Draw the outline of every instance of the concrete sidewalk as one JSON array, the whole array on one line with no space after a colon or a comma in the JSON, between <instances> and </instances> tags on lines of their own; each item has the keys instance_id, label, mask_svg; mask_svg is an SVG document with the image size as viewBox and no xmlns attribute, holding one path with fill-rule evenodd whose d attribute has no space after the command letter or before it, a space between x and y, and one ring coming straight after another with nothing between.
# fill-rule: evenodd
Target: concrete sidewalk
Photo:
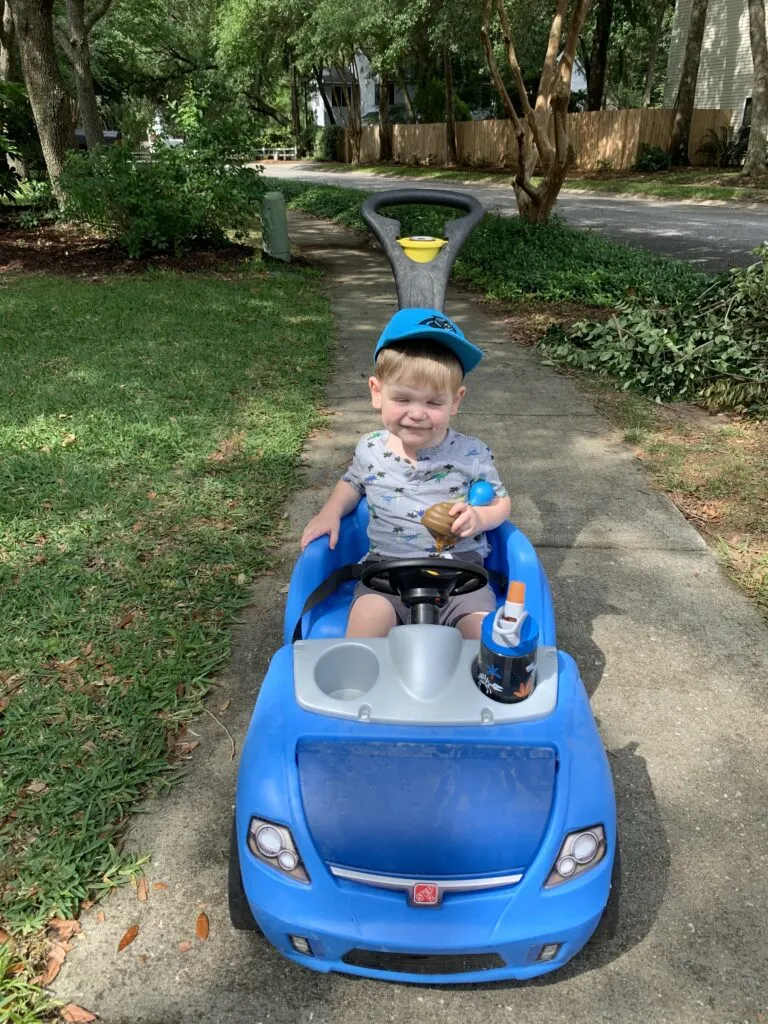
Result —
<instances>
[{"instance_id":1,"label":"concrete sidewalk","mask_svg":"<svg viewBox=\"0 0 768 1024\"><path fill-rule=\"evenodd\" d=\"M536 545L550 578L558 617L559 644L578 661L609 753L617 788L624 873L619 933L615 939L590 946L561 972L532 984L451 989L406 987L311 973L283 960L263 940L231 931L226 911L226 856L236 765L223 724L241 745L260 680L280 640L281 598L296 553L299 532L348 462L357 437L377 424L365 389L374 339L396 306L393 280L383 257L346 230L294 215L291 237L325 272L338 327L339 357L328 397L332 418L307 448L304 487L291 504L282 571L257 582L229 674L208 704L211 712L196 729L202 739L187 779L166 798L152 802L131 828L130 846L153 854L149 878L169 885L141 905L128 887L105 902L106 922L98 924L93 912L82 915L85 933L55 983L58 994L100 1013L107 1024L180 1024L195 1021L265 1024L504 1021L549 1024L663 1024L757 1024L768 1009L768 774L766 770L768 631L754 609L718 569L714 557L672 504L652 490L641 468L584 396L509 337L503 324L465 294L450 292L445 309L488 354L471 379L457 427L488 440L513 499L514 519ZM194 939L194 920L202 907L209 915L212 933L204 944ZM135 942L118 955L119 936L134 922L142 928ZM191 951L178 950L182 940L193 940Z\"/></svg>"}]
</instances>

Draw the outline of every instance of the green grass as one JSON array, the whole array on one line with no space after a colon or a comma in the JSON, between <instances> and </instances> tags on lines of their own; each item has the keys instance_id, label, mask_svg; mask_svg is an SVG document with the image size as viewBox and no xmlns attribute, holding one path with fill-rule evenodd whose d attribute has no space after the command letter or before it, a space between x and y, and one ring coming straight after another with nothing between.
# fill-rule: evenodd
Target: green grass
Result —
<instances>
[{"instance_id":1,"label":"green grass","mask_svg":"<svg viewBox=\"0 0 768 1024\"><path fill-rule=\"evenodd\" d=\"M590 191L674 200L703 201L733 201L768 202L768 188L742 184L737 171L686 170L659 174L627 174L623 176L581 176L569 178L563 185L563 190ZM339 173L357 171L388 176L422 178L438 180L481 182L512 187L512 172L508 170L488 170L452 169L379 165L323 164L323 168ZM717 184L723 180L733 180L733 184Z\"/></svg>"},{"instance_id":2,"label":"green grass","mask_svg":"<svg viewBox=\"0 0 768 1024\"><path fill-rule=\"evenodd\" d=\"M71 917L85 898L94 898L131 875L139 865L117 852L121 828L147 787L171 784L179 767L172 740L182 724L198 713L212 673L227 661L233 612L247 601L251 577L268 567L284 501L295 485L301 445L315 423L330 360L332 321L319 279L313 272L289 269L265 272L257 266L224 279L156 273L87 283L45 278L7 279L0 290L5 326L0 384L0 588L3 594L3 627L0 639L0 900L0 919L11 933L28 934L53 916Z\"/></svg>"},{"instance_id":3,"label":"green grass","mask_svg":"<svg viewBox=\"0 0 768 1024\"><path fill-rule=\"evenodd\" d=\"M668 259L571 227L556 217L544 225L529 225L515 218L488 215L468 238L454 266L453 279L480 289L491 300L542 299L548 301L572 301L609 308L626 298L667 303L702 289L707 279L687 263ZM288 207L353 227L367 231L359 213L366 191L267 178L265 183L284 192ZM456 214L444 208L410 206L390 209L387 214L400 220L403 233L443 235L444 220Z\"/></svg>"},{"instance_id":4,"label":"green grass","mask_svg":"<svg viewBox=\"0 0 768 1024\"><path fill-rule=\"evenodd\" d=\"M688 201L735 201L768 202L768 192L764 189L745 186L722 186L706 184L686 183L679 184L672 181L667 184L660 180L645 181L625 179L575 179L565 183L564 188L572 190L594 191L615 194Z\"/></svg>"},{"instance_id":5,"label":"green grass","mask_svg":"<svg viewBox=\"0 0 768 1024\"><path fill-rule=\"evenodd\" d=\"M30 970L15 953L11 941L0 943L0 1020L5 1024L39 1024L40 1021L53 1019L56 1009L59 1004L50 999L44 991L30 980Z\"/></svg>"}]
</instances>

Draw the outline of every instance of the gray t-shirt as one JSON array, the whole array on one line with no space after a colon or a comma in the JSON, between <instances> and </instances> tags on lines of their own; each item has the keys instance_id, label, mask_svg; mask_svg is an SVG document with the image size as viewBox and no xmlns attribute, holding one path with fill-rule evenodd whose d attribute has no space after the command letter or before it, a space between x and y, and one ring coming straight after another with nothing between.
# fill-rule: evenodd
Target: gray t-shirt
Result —
<instances>
[{"instance_id":1,"label":"gray t-shirt","mask_svg":"<svg viewBox=\"0 0 768 1024\"><path fill-rule=\"evenodd\" d=\"M461 434L450 428L441 445L419 450L417 462L412 462L387 448L389 432L383 429L367 434L358 442L352 464L342 478L366 498L370 515L368 530L371 552L386 557L418 557L437 553L434 537L420 521L428 507L439 502L465 500L472 483L482 479L491 484L497 497L504 497L507 493L496 470L490 448L477 438ZM490 546L483 532L474 536L459 539L449 552L457 554L475 552L484 558Z\"/></svg>"}]
</instances>

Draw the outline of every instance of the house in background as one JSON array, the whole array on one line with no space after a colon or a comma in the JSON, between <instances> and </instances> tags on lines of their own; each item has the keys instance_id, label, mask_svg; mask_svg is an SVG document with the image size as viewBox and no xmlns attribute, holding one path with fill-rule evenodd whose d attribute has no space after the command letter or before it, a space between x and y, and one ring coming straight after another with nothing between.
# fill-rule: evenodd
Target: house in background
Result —
<instances>
[{"instance_id":1,"label":"house in background","mask_svg":"<svg viewBox=\"0 0 768 1024\"><path fill-rule=\"evenodd\" d=\"M347 93L353 98L357 90L352 73L347 72L347 86L345 91L342 73L335 69L327 69L323 70L323 88L332 110L336 124L346 127L348 122ZM363 54L358 54L355 61L359 85L359 100L361 117L378 116L379 81L368 60ZM310 104L317 126L324 127L330 123L325 104L317 90L310 96ZM390 106L402 104L404 100L400 89L390 82L389 89L389 98Z\"/></svg>"},{"instance_id":2,"label":"house in background","mask_svg":"<svg viewBox=\"0 0 768 1024\"><path fill-rule=\"evenodd\" d=\"M752 95L754 73L749 31L749 17L747 0L709 0L694 106L698 108L734 109L733 126L738 128L742 123L746 106ZM693 0L677 0L673 25L663 106L673 108L680 81Z\"/></svg>"}]
</instances>

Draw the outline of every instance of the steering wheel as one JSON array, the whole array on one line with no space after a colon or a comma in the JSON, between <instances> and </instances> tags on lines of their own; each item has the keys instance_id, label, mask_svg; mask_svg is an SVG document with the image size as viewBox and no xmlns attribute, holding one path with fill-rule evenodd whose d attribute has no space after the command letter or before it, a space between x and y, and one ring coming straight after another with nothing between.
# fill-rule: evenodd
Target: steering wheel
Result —
<instances>
[{"instance_id":1,"label":"steering wheel","mask_svg":"<svg viewBox=\"0 0 768 1024\"><path fill-rule=\"evenodd\" d=\"M427 557L429 558L391 559L374 562L364 566L361 577L362 584L379 593L399 596L411 613L411 622L419 624L437 624L439 620L439 611L451 597L468 594L477 591L487 584L489 579L487 571L477 563Z\"/></svg>"}]
</instances>

